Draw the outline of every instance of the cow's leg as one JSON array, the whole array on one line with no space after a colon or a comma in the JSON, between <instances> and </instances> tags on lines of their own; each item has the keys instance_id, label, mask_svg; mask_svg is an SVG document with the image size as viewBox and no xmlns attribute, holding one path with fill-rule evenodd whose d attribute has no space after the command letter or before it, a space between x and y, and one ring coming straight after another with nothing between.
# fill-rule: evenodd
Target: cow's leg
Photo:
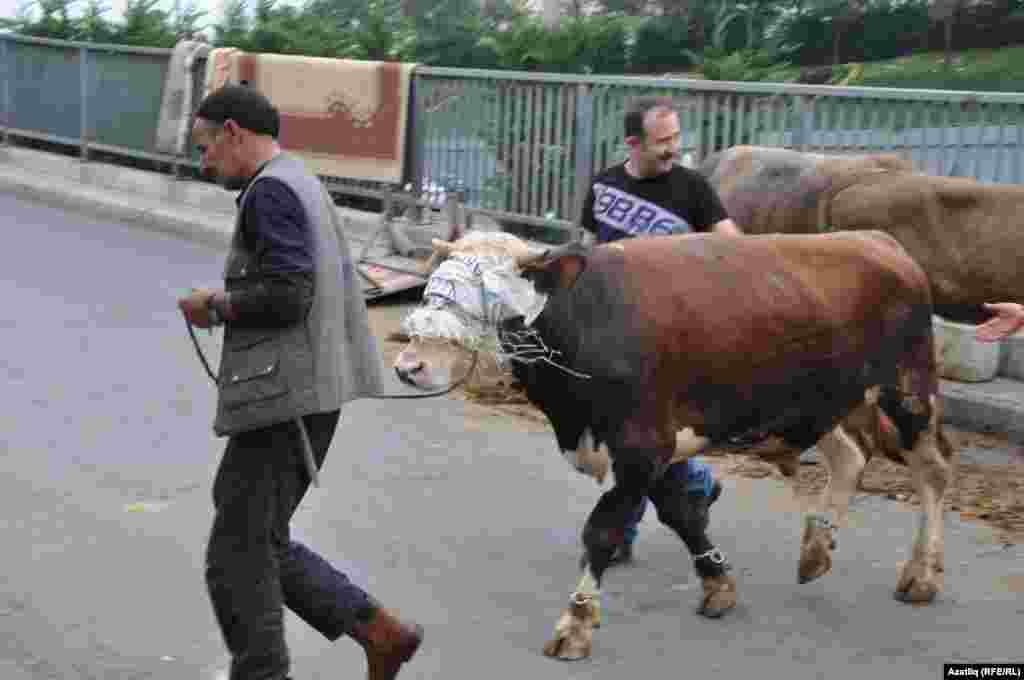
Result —
<instances>
[{"instance_id":1,"label":"cow's leg","mask_svg":"<svg viewBox=\"0 0 1024 680\"><path fill-rule=\"evenodd\" d=\"M553 637L544 645L543 651L546 656L569 660L583 659L590 656L594 628L600 624L600 591L604 573L610 564L613 553L624 542L624 529L629 517L646 493L649 476L648 466L642 464L628 467L615 464L616 485L602 495L587 521L583 533L585 553L580 581L570 597L569 605L562 613L556 623Z\"/></svg>"},{"instance_id":2,"label":"cow's leg","mask_svg":"<svg viewBox=\"0 0 1024 680\"><path fill-rule=\"evenodd\" d=\"M936 397L932 396L930 400L931 412L927 428L920 433L911 451L906 454L915 486L921 502L921 522L913 545L911 558L903 567L896 589L895 595L897 599L910 603L930 602L941 589L944 566L943 550L944 512L944 496L951 482L955 460L953 449L945 439L940 422L941 416Z\"/></svg>"},{"instance_id":3,"label":"cow's leg","mask_svg":"<svg viewBox=\"0 0 1024 680\"><path fill-rule=\"evenodd\" d=\"M699 613L710 618L718 618L736 606L736 581L728 572L730 567L723 553L714 546L707 534L709 515L703 506L698 506L687 492L687 464L683 461L672 464L652 487L649 496L657 509L659 520L675 532L683 541L694 559L694 568L702 580L703 592Z\"/></svg>"},{"instance_id":4,"label":"cow's leg","mask_svg":"<svg viewBox=\"0 0 1024 680\"><path fill-rule=\"evenodd\" d=\"M798 583L808 583L831 570L831 553L836 547L834 535L835 529L846 525L850 499L855 492L867 459L860 447L841 425L836 427L820 439L817 446L826 467L828 481L819 499L817 511L809 513L805 516L798 573Z\"/></svg>"}]
</instances>

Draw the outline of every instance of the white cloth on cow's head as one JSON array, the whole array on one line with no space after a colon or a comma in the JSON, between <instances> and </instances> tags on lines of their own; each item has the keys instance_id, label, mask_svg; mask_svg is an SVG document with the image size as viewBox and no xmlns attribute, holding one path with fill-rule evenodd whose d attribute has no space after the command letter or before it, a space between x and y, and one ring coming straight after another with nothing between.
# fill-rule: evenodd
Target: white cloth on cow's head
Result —
<instances>
[{"instance_id":1,"label":"white cloth on cow's head","mask_svg":"<svg viewBox=\"0 0 1024 680\"><path fill-rule=\"evenodd\" d=\"M504 312L502 319L512 318L521 314L527 326L531 326L543 310L549 296L537 292L532 282L523 278L513 260L506 260L500 266L482 271L484 289L494 295Z\"/></svg>"},{"instance_id":2,"label":"white cloth on cow's head","mask_svg":"<svg viewBox=\"0 0 1024 680\"><path fill-rule=\"evenodd\" d=\"M501 256L454 254L439 265L430 277L424 290L423 305L412 312L402 322L403 331L411 337L432 338L450 340L473 350L487 348L497 353L499 347L497 326L501 321L521 315L530 325L541 312L547 300L547 295L537 293L532 284L520 276L514 258Z\"/></svg>"},{"instance_id":3,"label":"white cloth on cow's head","mask_svg":"<svg viewBox=\"0 0 1024 680\"><path fill-rule=\"evenodd\" d=\"M424 293L425 299L436 298L456 305L463 312L473 317L493 323L519 315L525 316L527 325L531 324L543 309L548 296L537 293L531 282L522 278L512 258L503 257L454 254L444 261L430 277Z\"/></svg>"},{"instance_id":4,"label":"white cloth on cow's head","mask_svg":"<svg viewBox=\"0 0 1024 680\"><path fill-rule=\"evenodd\" d=\"M401 327L403 332L410 337L450 340L471 350L479 350L489 334L484 325L476 320L452 311L436 304L427 303L415 309L402 320Z\"/></svg>"}]
</instances>

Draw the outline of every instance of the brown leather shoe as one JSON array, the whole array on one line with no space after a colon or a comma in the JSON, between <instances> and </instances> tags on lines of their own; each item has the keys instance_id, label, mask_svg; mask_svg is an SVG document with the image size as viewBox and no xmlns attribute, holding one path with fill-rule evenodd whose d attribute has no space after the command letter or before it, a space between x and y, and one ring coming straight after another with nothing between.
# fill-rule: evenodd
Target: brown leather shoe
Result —
<instances>
[{"instance_id":1,"label":"brown leather shoe","mask_svg":"<svg viewBox=\"0 0 1024 680\"><path fill-rule=\"evenodd\" d=\"M368 622L355 624L350 636L362 646L366 654L368 667L367 680L395 680L402 664L410 660L417 651L423 639L423 630L421 625L401 622L393 612L377 607Z\"/></svg>"}]
</instances>

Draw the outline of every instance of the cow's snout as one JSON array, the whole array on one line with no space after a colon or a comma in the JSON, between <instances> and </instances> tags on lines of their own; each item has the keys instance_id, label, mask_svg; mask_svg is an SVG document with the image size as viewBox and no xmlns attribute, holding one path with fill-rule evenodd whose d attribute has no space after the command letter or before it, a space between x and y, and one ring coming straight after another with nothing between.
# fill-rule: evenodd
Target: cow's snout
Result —
<instances>
[{"instance_id":1,"label":"cow's snout","mask_svg":"<svg viewBox=\"0 0 1024 680\"><path fill-rule=\"evenodd\" d=\"M416 386L416 382L413 378L414 375L422 370L422 361L417 366L409 367L400 367L396 366L395 370L398 377L403 383L413 386Z\"/></svg>"},{"instance_id":2,"label":"cow's snout","mask_svg":"<svg viewBox=\"0 0 1024 680\"><path fill-rule=\"evenodd\" d=\"M422 372L424 368L424 362L418 359L415 355L409 356L403 353L395 360L394 369L400 381L406 384L415 386L417 384L414 376Z\"/></svg>"}]
</instances>

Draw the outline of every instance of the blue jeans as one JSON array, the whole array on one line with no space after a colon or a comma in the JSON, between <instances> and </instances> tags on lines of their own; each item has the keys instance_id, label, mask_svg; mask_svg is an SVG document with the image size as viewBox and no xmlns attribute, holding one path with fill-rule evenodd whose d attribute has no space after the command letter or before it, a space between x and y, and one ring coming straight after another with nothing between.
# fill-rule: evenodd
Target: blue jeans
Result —
<instances>
[{"instance_id":1,"label":"blue jeans","mask_svg":"<svg viewBox=\"0 0 1024 680\"><path fill-rule=\"evenodd\" d=\"M675 463L665 471L666 476L679 476L681 482L684 475L688 494L692 496L711 496L713 481L711 467L690 457L684 463ZM633 544L638 536L638 525L642 520L649 502L645 497L637 507L624 530L626 544Z\"/></svg>"}]
</instances>

